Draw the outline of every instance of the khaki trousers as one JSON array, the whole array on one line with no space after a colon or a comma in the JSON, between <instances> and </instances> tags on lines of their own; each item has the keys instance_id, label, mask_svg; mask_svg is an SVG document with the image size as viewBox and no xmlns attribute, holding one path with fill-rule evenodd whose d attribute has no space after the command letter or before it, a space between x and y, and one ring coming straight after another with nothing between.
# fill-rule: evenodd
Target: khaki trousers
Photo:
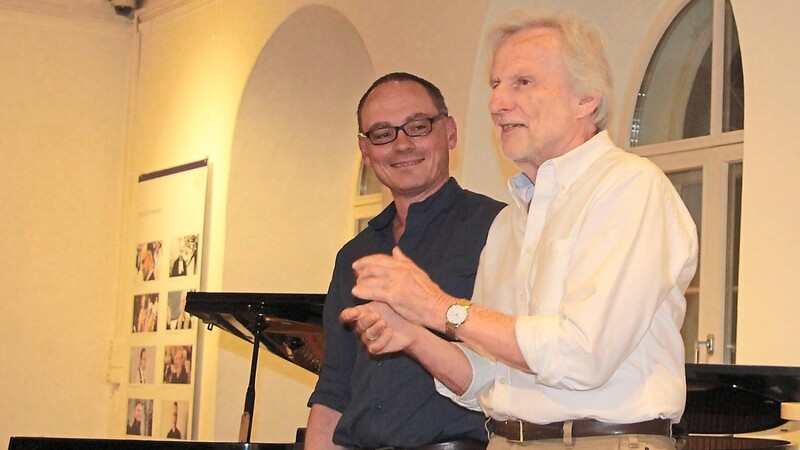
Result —
<instances>
[{"instance_id":1,"label":"khaki trousers","mask_svg":"<svg viewBox=\"0 0 800 450\"><path fill-rule=\"evenodd\" d=\"M492 435L486 450L552 450L556 449L571 450L676 450L675 440L671 437L655 435L628 435L573 438L567 436L563 439L532 440L520 442L510 441L500 436Z\"/></svg>"}]
</instances>

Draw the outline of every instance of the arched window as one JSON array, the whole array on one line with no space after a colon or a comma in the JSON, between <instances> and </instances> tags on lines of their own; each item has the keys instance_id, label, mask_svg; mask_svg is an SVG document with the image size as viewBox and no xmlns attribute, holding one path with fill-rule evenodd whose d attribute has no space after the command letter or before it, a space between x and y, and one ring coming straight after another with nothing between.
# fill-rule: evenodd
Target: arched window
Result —
<instances>
[{"instance_id":1,"label":"arched window","mask_svg":"<svg viewBox=\"0 0 800 450\"><path fill-rule=\"evenodd\" d=\"M693 0L683 8L664 34L651 59L639 91L633 118L630 141L632 147L711 135L743 129L744 107L744 93L741 57L736 26L728 1ZM715 39L715 27L720 35Z\"/></svg>"},{"instance_id":2,"label":"arched window","mask_svg":"<svg viewBox=\"0 0 800 450\"><path fill-rule=\"evenodd\" d=\"M726 0L690 0L678 13L660 40L644 73L633 113L630 134L631 151L650 158L663 169L679 191L697 224L700 238L700 262L697 273L687 293L687 313L682 333L686 347L686 362L734 363L735 359L739 231L742 179L742 153L744 113L744 89L738 35L730 3Z\"/></svg>"}]
</instances>

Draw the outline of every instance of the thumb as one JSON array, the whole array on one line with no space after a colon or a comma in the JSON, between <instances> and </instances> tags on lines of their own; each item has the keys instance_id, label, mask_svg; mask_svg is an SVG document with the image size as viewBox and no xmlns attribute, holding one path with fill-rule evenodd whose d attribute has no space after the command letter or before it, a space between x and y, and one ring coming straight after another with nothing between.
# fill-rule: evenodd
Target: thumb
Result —
<instances>
[{"instance_id":1,"label":"thumb","mask_svg":"<svg viewBox=\"0 0 800 450\"><path fill-rule=\"evenodd\" d=\"M412 260L405 255L402 251L399 246L395 246L392 252L393 258L399 261L404 261L413 262Z\"/></svg>"}]
</instances>

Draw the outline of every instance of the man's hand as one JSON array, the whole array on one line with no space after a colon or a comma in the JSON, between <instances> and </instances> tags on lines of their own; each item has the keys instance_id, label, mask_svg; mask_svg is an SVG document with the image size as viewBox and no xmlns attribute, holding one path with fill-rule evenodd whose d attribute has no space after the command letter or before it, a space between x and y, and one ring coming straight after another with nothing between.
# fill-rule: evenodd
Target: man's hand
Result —
<instances>
[{"instance_id":1,"label":"man's hand","mask_svg":"<svg viewBox=\"0 0 800 450\"><path fill-rule=\"evenodd\" d=\"M345 323L349 323L370 354L386 354L405 350L416 342L417 334L422 328L405 320L385 304L377 302L372 302L344 309L340 315L340 319Z\"/></svg>"},{"instance_id":2,"label":"man's hand","mask_svg":"<svg viewBox=\"0 0 800 450\"><path fill-rule=\"evenodd\" d=\"M376 355L404 351L412 358L416 360L433 376L458 395L463 394L470 385L472 378L471 365L463 352L458 347L434 334L421 326L410 323L385 304L380 302L371 302L366 304L344 309L340 315L341 321L351 324L353 331L357 334L369 353Z\"/></svg>"},{"instance_id":3,"label":"man's hand","mask_svg":"<svg viewBox=\"0 0 800 450\"><path fill-rule=\"evenodd\" d=\"M413 323L432 327L433 316L440 319L444 314L434 314L438 310L442 310L456 301L444 292L434 281L396 246L391 256L376 254L359 259L352 265L356 275L356 284L352 290L354 296L361 299L385 303L405 319Z\"/></svg>"}]
</instances>

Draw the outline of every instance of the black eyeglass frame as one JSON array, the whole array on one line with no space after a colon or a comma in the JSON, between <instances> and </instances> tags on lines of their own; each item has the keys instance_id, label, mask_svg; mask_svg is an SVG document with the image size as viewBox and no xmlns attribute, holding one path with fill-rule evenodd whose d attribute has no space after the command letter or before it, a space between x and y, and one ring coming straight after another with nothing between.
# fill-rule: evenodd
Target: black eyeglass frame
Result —
<instances>
[{"instance_id":1,"label":"black eyeglass frame","mask_svg":"<svg viewBox=\"0 0 800 450\"><path fill-rule=\"evenodd\" d=\"M433 126L435 122L443 118L449 117L448 112L443 112L431 117L420 117L412 119L405 123L399 126L390 126L392 125L383 126L364 132L359 132L358 136L367 138L373 145L385 145L395 141L399 134L400 129L409 137L422 137L430 134L433 130ZM420 134L410 134L405 127L414 122L426 120L430 123L430 128L427 132ZM376 143L370 135L373 131L382 130L388 130L390 129L394 130L394 135L392 139L385 142Z\"/></svg>"}]
</instances>

